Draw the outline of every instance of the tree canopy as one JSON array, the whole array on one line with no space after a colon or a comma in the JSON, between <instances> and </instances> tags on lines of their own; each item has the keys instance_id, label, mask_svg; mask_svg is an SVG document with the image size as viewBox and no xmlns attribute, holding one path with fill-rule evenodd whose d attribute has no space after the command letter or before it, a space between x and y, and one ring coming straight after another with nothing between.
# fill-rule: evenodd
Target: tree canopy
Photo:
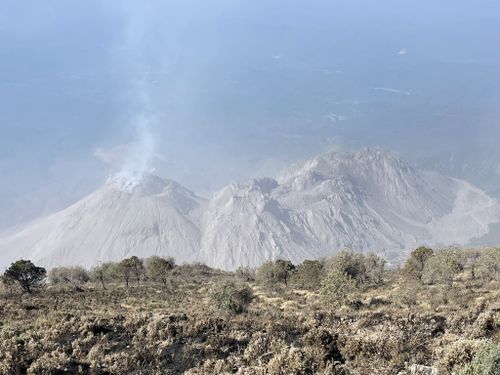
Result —
<instances>
[{"instance_id":1,"label":"tree canopy","mask_svg":"<svg viewBox=\"0 0 500 375\"><path fill-rule=\"evenodd\" d=\"M35 289L43 285L47 275L47 272L45 268L36 266L29 260L20 260L11 264L11 266L6 270L4 274L4 278L12 280L19 283L23 291L30 293Z\"/></svg>"}]
</instances>

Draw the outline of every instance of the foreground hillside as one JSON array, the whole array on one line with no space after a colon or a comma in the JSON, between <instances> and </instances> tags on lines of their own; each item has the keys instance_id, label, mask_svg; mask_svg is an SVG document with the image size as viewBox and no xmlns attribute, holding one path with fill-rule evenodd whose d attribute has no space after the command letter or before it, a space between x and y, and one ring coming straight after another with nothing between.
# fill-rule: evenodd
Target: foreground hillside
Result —
<instances>
[{"instance_id":1,"label":"foreground hillside","mask_svg":"<svg viewBox=\"0 0 500 375\"><path fill-rule=\"evenodd\" d=\"M240 269L235 273L217 271L200 264L171 267L170 260L160 262L159 258L136 263L129 260L93 270L90 281L81 269L57 269L49 273L50 284L35 292L22 294L16 285L5 281L0 304L0 374L253 374L352 374L409 374L413 364L432 367L414 367L427 373L477 375L495 375L500 373L500 249L490 249L485 252L449 250L435 253L422 247L408 260L404 269L386 272L379 257L342 252L336 257L319 262L307 261L296 267L285 261L264 264L256 273L249 269ZM135 275L135 264L141 265Z\"/></svg>"}]
</instances>

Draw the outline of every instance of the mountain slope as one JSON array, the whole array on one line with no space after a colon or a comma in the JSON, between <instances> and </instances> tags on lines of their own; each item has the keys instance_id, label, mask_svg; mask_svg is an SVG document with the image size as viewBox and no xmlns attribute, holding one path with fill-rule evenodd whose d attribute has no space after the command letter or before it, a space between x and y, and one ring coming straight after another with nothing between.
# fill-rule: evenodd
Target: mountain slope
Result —
<instances>
[{"instance_id":1,"label":"mountain slope","mask_svg":"<svg viewBox=\"0 0 500 375\"><path fill-rule=\"evenodd\" d=\"M209 265L233 270L239 266L256 266L269 259L286 259L296 262L301 262L304 258L313 259L319 257L320 253L316 249L316 244L294 221L294 213L282 207L279 201L273 198L270 193L278 186L275 180L268 178L263 178L229 186L216 195L210 204L203 218L203 234L200 258Z\"/></svg>"},{"instance_id":2,"label":"mountain slope","mask_svg":"<svg viewBox=\"0 0 500 375\"><path fill-rule=\"evenodd\" d=\"M496 148L486 147L480 150L463 150L459 152L444 151L419 157L416 157L416 164L418 168L433 170L443 174L466 180L481 188L490 195L496 198L500 198L500 151Z\"/></svg>"},{"instance_id":3,"label":"mountain slope","mask_svg":"<svg viewBox=\"0 0 500 375\"><path fill-rule=\"evenodd\" d=\"M328 153L288 167L275 178L262 178L228 186L208 202L174 182L147 175L131 182L123 177L112 178L102 188L74 205L31 225L0 240L0 265L5 266L12 260L27 257L47 266L77 264L88 266L107 260L118 260L131 255L146 256L157 254L176 257L177 262L200 261L214 267L234 269L240 266L257 266L269 259L289 259L295 263L332 254L345 247L357 251L376 251L395 261L404 258L408 251L422 244L435 245L465 245L472 241L477 244L488 233L492 223L500 222L500 209L497 201L469 183L435 173L420 173L394 153L378 149L369 149L353 153Z\"/></svg>"},{"instance_id":4,"label":"mountain slope","mask_svg":"<svg viewBox=\"0 0 500 375\"><path fill-rule=\"evenodd\" d=\"M0 249L8 248L12 250L2 255L2 264L22 256L30 258L46 266L65 264L94 265L99 261L118 260L131 255L146 256L156 254L170 255L181 261L192 260L200 243L199 216L205 202L176 183L147 175L139 185L131 185L123 178L115 178L108 181L104 187L72 206L32 225L10 237L7 244L0 242Z\"/></svg>"},{"instance_id":5,"label":"mountain slope","mask_svg":"<svg viewBox=\"0 0 500 375\"><path fill-rule=\"evenodd\" d=\"M469 184L443 176L420 173L394 153L378 149L370 149L352 153L333 153L321 156L287 169L278 178L283 187L277 194L281 202L297 214L303 228L309 228L310 232L330 249L349 248L358 251L370 250L385 253L390 258L404 257L404 252L422 243L433 245L439 243L464 245L472 238L487 233L487 228L481 232L476 225L469 225L472 207L493 208L475 216L476 222L489 223L498 219L499 211L493 200ZM453 225L456 234L461 232L461 236L446 236L438 230L448 230ZM475 192L474 199L467 202L459 197ZM461 208L457 210L457 203Z\"/></svg>"},{"instance_id":6,"label":"mountain slope","mask_svg":"<svg viewBox=\"0 0 500 375\"><path fill-rule=\"evenodd\" d=\"M238 265L258 266L265 259L285 258L296 262L328 255L343 248L383 253L389 258L395 260L404 258L407 251L421 244L465 245L472 239L486 234L490 223L499 220L500 214L497 202L478 189L465 182L434 174L421 174L395 154L380 149L370 149L354 153L330 153L291 166L279 174L275 180L269 179L253 180L247 183L233 185L222 192L212 201L204 218L205 223L202 244L202 256L210 265L233 269Z\"/></svg>"}]
</instances>

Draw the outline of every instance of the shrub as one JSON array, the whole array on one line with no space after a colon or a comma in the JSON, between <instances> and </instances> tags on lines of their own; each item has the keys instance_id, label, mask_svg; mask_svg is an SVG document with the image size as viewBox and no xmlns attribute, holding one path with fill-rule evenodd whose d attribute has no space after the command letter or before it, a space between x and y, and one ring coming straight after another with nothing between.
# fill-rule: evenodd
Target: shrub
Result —
<instances>
[{"instance_id":1,"label":"shrub","mask_svg":"<svg viewBox=\"0 0 500 375\"><path fill-rule=\"evenodd\" d=\"M466 267L471 270L470 271L470 279L473 280L477 279L477 274L476 269L478 261L482 253L482 251L477 249L465 249L463 250L462 250L464 262L464 268Z\"/></svg>"},{"instance_id":2,"label":"shrub","mask_svg":"<svg viewBox=\"0 0 500 375\"><path fill-rule=\"evenodd\" d=\"M11 265L5 272L3 276L8 279L18 282L21 287L25 292L32 293L33 290L42 286L46 278L47 273L45 268L36 266L29 260L20 260L11 264Z\"/></svg>"},{"instance_id":3,"label":"shrub","mask_svg":"<svg viewBox=\"0 0 500 375\"><path fill-rule=\"evenodd\" d=\"M354 280L357 288L366 288L372 286L382 284L386 260L372 253L367 254L355 253L351 251L344 250L330 259L330 268L336 268L340 272L345 274Z\"/></svg>"},{"instance_id":4,"label":"shrub","mask_svg":"<svg viewBox=\"0 0 500 375\"><path fill-rule=\"evenodd\" d=\"M371 286L382 284L385 268L385 260L377 255L371 253L367 255L344 250L330 259L330 270L321 282L321 289L320 291L324 301L331 307L339 307L348 302L356 291L360 289L364 289Z\"/></svg>"},{"instance_id":5,"label":"shrub","mask_svg":"<svg viewBox=\"0 0 500 375\"><path fill-rule=\"evenodd\" d=\"M127 288L129 287L129 282L131 278L135 278L138 285L140 284L140 279L144 272L144 268L143 261L136 256L132 256L121 261L118 265L118 270Z\"/></svg>"},{"instance_id":6,"label":"shrub","mask_svg":"<svg viewBox=\"0 0 500 375\"><path fill-rule=\"evenodd\" d=\"M480 277L484 281L490 281L495 280L500 281L500 249L494 248L490 249L486 249L482 251L477 262L475 269L476 275Z\"/></svg>"},{"instance_id":7,"label":"shrub","mask_svg":"<svg viewBox=\"0 0 500 375\"><path fill-rule=\"evenodd\" d=\"M175 268L173 273L176 275L180 275L193 277L202 276L208 276L214 273L214 270L204 263L198 262L187 264L183 264Z\"/></svg>"},{"instance_id":8,"label":"shrub","mask_svg":"<svg viewBox=\"0 0 500 375\"><path fill-rule=\"evenodd\" d=\"M14 287L16 283L16 281L11 278L8 277L4 275L0 277L3 288L6 289L7 289L12 295Z\"/></svg>"},{"instance_id":9,"label":"shrub","mask_svg":"<svg viewBox=\"0 0 500 375\"><path fill-rule=\"evenodd\" d=\"M252 291L247 285L239 285L232 282L227 282L220 285L216 285L211 289L209 294L212 301L218 309L236 314L244 313L254 298Z\"/></svg>"},{"instance_id":10,"label":"shrub","mask_svg":"<svg viewBox=\"0 0 500 375\"><path fill-rule=\"evenodd\" d=\"M290 278L290 283L296 287L304 289L313 291L319 289L321 281L324 275L324 265L319 261L306 260L297 267Z\"/></svg>"},{"instance_id":11,"label":"shrub","mask_svg":"<svg viewBox=\"0 0 500 375\"><path fill-rule=\"evenodd\" d=\"M276 375L310 375L314 374L312 361L303 350L295 347L288 347L283 343L280 349L272 358L267 366L269 374Z\"/></svg>"},{"instance_id":12,"label":"shrub","mask_svg":"<svg viewBox=\"0 0 500 375\"><path fill-rule=\"evenodd\" d=\"M255 281L256 273L254 269L248 267L244 267L240 266L235 272L235 276L239 279L245 282L251 282Z\"/></svg>"},{"instance_id":13,"label":"shrub","mask_svg":"<svg viewBox=\"0 0 500 375\"><path fill-rule=\"evenodd\" d=\"M383 283L384 279L386 260L379 256L373 253L369 253L364 256L365 267L366 271L366 282L372 285L380 285Z\"/></svg>"},{"instance_id":14,"label":"shrub","mask_svg":"<svg viewBox=\"0 0 500 375\"><path fill-rule=\"evenodd\" d=\"M148 278L154 281L160 282L166 285L171 273L175 266L175 262L173 258L165 258L157 256L153 256L148 258L144 260L144 265Z\"/></svg>"},{"instance_id":15,"label":"shrub","mask_svg":"<svg viewBox=\"0 0 500 375\"><path fill-rule=\"evenodd\" d=\"M54 285L67 284L72 285L75 289L79 290L82 285L90 280L89 274L84 268L80 267L59 267L52 269L49 273L48 278L50 283Z\"/></svg>"},{"instance_id":16,"label":"shrub","mask_svg":"<svg viewBox=\"0 0 500 375\"><path fill-rule=\"evenodd\" d=\"M321 287L320 292L325 303L331 308L338 308L347 303L350 299L356 290L356 281L346 272L337 267L333 266L321 283Z\"/></svg>"},{"instance_id":17,"label":"shrub","mask_svg":"<svg viewBox=\"0 0 500 375\"><path fill-rule=\"evenodd\" d=\"M291 273L295 268L293 264L289 261L283 260L277 260L275 261L269 261L263 264L257 271L256 276L256 280L261 284L270 287L275 288L278 284L282 283L286 286L288 285L288 281Z\"/></svg>"},{"instance_id":18,"label":"shrub","mask_svg":"<svg viewBox=\"0 0 500 375\"><path fill-rule=\"evenodd\" d=\"M360 286L365 283L366 273L366 266L363 255L361 254L346 250L343 250L336 255L330 259L330 265L331 269L337 269L340 273L344 273L353 280L355 281L356 286Z\"/></svg>"},{"instance_id":19,"label":"shrub","mask_svg":"<svg viewBox=\"0 0 500 375\"><path fill-rule=\"evenodd\" d=\"M412 252L409 257L404 266L404 275L408 277L413 279L422 280L422 274L425 266L429 258L433 256L434 252L433 250L425 246L421 246Z\"/></svg>"},{"instance_id":20,"label":"shrub","mask_svg":"<svg viewBox=\"0 0 500 375\"><path fill-rule=\"evenodd\" d=\"M421 289L421 285L415 281L405 280L399 283L398 287L394 293L393 291L393 297L395 301L401 305L405 306L408 308L412 308L418 304L418 295Z\"/></svg>"},{"instance_id":21,"label":"shrub","mask_svg":"<svg viewBox=\"0 0 500 375\"><path fill-rule=\"evenodd\" d=\"M453 281L459 272L463 270L463 255L460 250L452 249L446 249L439 252L429 258L426 262L420 279L425 283L430 284L445 284L451 287Z\"/></svg>"},{"instance_id":22,"label":"shrub","mask_svg":"<svg viewBox=\"0 0 500 375\"><path fill-rule=\"evenodd\" d=\"M106 289L105 284L115 279L118 275L118 264L111 262L107 262L99 265L95 267L91 270L90 276L92 281L100 283L103 289Z\"/></svg>"},{"instance_id":23,"label":"shrub","mask_svg":"<svg viewBox=\"0 0 500 375\"><path fill-rule=\"evenodd\" d=\"M486 343L480 351L474 358L471 363L471 364L464 368L459 374L462 375L496 375L500 374L500 343Z\"/></svg>"},{"instance_id":24,"label":"shrub","mask_svg":"<svg viewBox=\"0 0 500 375\"><path fill-rule=\"evenodd\" d=\"M438 359L438 367L442 372L447 373L456 374L458 370L470 364L478 350L482 345L482 341L461 338L447 346L448 347L438 349L436 355Z\"/></svg>"}]
</instances>

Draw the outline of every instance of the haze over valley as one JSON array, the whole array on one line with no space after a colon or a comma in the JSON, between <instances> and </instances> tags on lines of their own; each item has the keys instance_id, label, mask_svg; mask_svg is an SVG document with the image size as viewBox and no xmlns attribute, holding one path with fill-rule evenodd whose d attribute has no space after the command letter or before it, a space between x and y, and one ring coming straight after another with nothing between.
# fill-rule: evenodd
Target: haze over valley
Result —
<instances>
[{"instance_id":1,"label":"haze over valley","mask_svg":"<svg viewBox=\"0 0 500 375\"><path fill-rule=\"evenodd\" d=\"M0 0L0 375L500 375L500 0L64 0L34 1Z\"/></svg>"},{"instance_id":2,"label":"haze over valley","mask_svg":"<svg viewBox=\"0 0 500 375\"><path fill-rule=\"evenodd\" d=\"M117 174L125 163L144 163L156 174L176 181L206 199L228 184L256 177L273 176L289 164L332 151L346 151L378 146L397 152L412 165L464 179L498 198L499 158L496 141L499 137L500 64L498 18L498 3L484 0L476 7L468 1L423 2L408 4L393 0L371 5L362 0L333 2L320 0L305 6L300 2L235 1L217 0L202 5L191 1L88 1L74 5L64 1L26 6L10 0L0 6L1 40L0 79L0 175L9 177L0 187L0 232L68 207L98 188L111 175Z\"/></svg>"}]
</instances>

